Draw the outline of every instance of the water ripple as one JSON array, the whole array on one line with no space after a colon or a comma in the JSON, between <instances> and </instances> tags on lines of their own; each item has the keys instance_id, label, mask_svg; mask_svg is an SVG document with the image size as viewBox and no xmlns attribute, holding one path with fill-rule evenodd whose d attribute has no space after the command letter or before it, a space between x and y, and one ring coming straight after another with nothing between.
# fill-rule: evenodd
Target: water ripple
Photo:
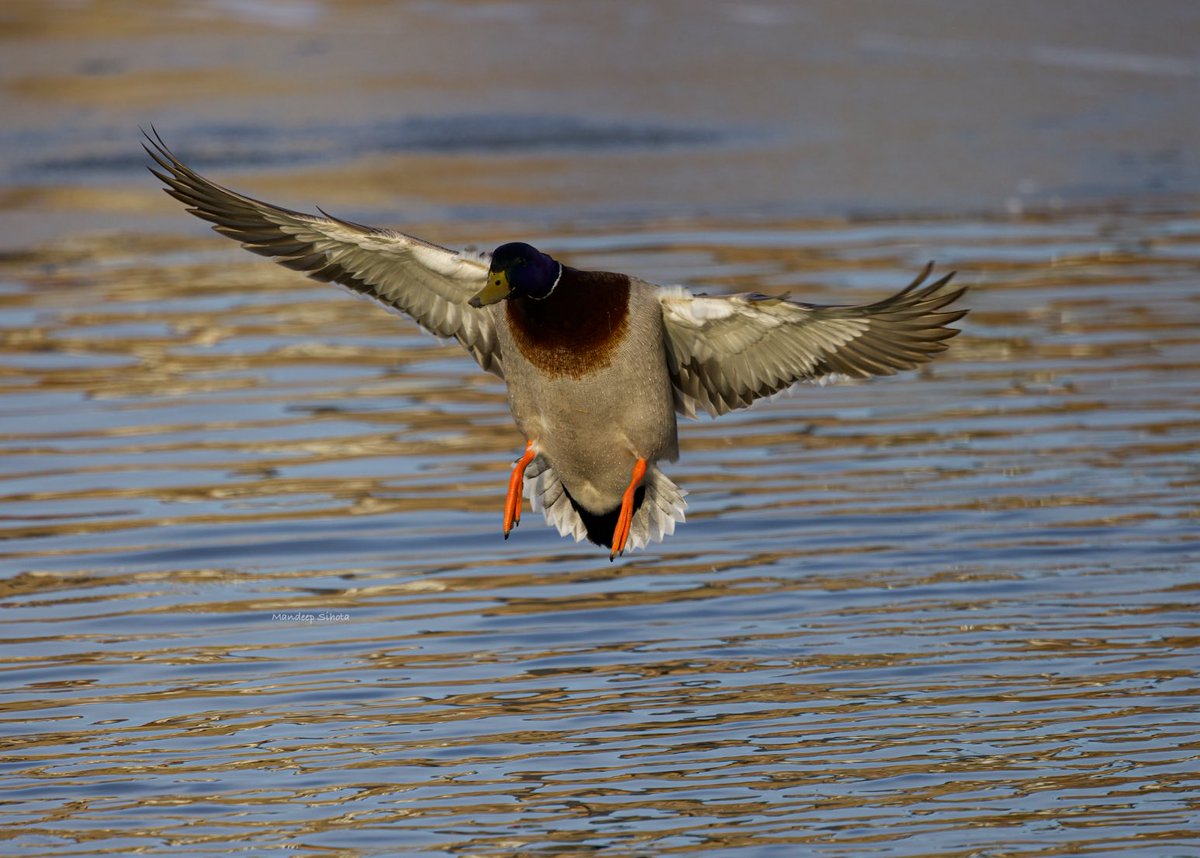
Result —
<instances>
[{"instance_id":1,"label":"water ripple","mask_svg":"<svg viewBox=\"0 0 1200 858\"><path fill-rule=\"evenodd\" d=\"M27 854L270 851L347 854L630 855L782 850L855 855L1002 854L1186 855L1197 840L1197 506L1200 460L1197 219L1147 217L1124 222L1082 212L1054 220L683 224L626 235L568 229L548 241L585 263L666 279L714 272L709 288L765 288L833 302L865 300L907 279L916 246L944 245L971 291L966 333L929 370L886 382L806 390L723 420L682 426L683 458L670 472L692 492L688 523L661 547L616 564L530 520L508 543L498 537L498 492L518 445L499 386L459 355L381 312L248 258L210 255L209 245L154 238L95 242L1 261L0 395L2 557L4 780L5 850ZM1064 250L1051 268L1042 264L1048 245Z\"/></svg>"}]
</instances>

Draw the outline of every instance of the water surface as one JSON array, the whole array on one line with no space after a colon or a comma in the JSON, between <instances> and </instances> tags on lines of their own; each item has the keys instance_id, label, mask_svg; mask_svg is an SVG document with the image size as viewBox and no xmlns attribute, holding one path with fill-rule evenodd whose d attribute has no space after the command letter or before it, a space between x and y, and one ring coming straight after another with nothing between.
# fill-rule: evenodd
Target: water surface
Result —
<instances>
[{"instance_id":1,"label":"water surface","mask_svg":"<svg viewBox=\"0 0 1200 858\"><path fill-rule=\"evenodd\" d=\"M699 223L620 234L561 233L552 238L579 262L657 275L670 269L718 272L722 287L763 283L829 300L867 300L916 266L915 248L939 245L973 288L967 332L929 370L884 382L810 389L720 421L686 423L674 477L691 492L688 523L663 545L611 564L600 550L562 540L532 514L507 543L498 535L503 479L520 441L507 418L501 387L457 353L361 301L207 242L146 240L75 248L72 259L15 259L5 264L4 512L6 803L11 848L29 851L263 850L499 854L604 849L620 855L805 844L844 854L953 854L1005 844L1003 854L1188 854L1195 842L1198 447L1197 219L1135 219L1144 249L1131 253L1120 222L1083 215L1036 222L815 223L740 228ZM1049 227L1073 253L1049 270L1035 259Z\"/></svg>"},{"instance_id":2,"label":"water surface","mask_svg":"<svg viewBox=\"0 0 1200 858\"><path fill-rule=\"evenodd\" d=\"M1200 223L1187 115L1169 109L1198 73L1181 46L1189 17L1160 21L1049 13L1026 32L1010 17L955 22L952 7L929 3L930 20L843 15L817 4L793 22L791 4L704 5L694 21L658 11L564 15L557 4L347 4L336 19L324 3L209 3L123 18L101 2L49 21L31 4L11 4L3 94L19 124L0 133L0 226L0 614L0 850L6 854L578 855L1183 856L1198 855L1200 636ZM927 369L872 383L807 388L722 419L685 422L673 478L690 492L687 523L664 543L610 563L602 550L564 540L531 512L508 542L499 535L504 483L520 445L499 384L460 352L344 291L300 278L213 236L160 193L143 169L134 126L151 122L215 178L300 209L314 202L455 246L527 238L573 263L716 292L757 290L831 303L871 302L905 284L929 257L971 287L963 335ZM552 52L593 50L601 27L610 50L665 44L606 77L580 64L555 77L534 75L546 57L489 66L494 35L532 22L559 34ZM861 176L841 139L880 140L873 104L944 106L909 90L918 79L958 99L932 151L921 122L901 123ZM1017 120L956 89L942 66L1028 83L1024 117L1042 117L1040 154ZM834 120L802 97L811 125L746 91L804 80L857 95ZM413 68L466 43L468 59L422 78ZM425 28L406 54L378 44L416 22ZM1110 114L1067 110L1101 91L1115 98ZM948 151L982 155L964 184ZM1088 138L1088 117L1119 117L1107 137ZM701 54L737 48L746 64L717 64ZM403 109L354 95L399 91ZM1127 105L1152 90L1138 124Z\"/></svg>"}]
</instances>

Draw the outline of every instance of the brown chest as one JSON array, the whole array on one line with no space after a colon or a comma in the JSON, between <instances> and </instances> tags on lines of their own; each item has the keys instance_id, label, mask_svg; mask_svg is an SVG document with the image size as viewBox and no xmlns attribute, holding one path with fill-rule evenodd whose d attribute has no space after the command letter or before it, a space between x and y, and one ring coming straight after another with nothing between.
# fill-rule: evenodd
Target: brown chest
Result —
<instances>
[{"instance_id":1,"label":"brown chest","mask_svg":"<svg viewBox=\"0 0 1200 858\"><path fill-rule=\"evenodd\" d=\"M524 358L542 373L554 377L580 377L610 365L627 331L630 287L628 276L614 274L576 271L565 267L559 284L549 297L540 301L521 298L506 300L506 314L514 343Z\"/></svg>"}]
</instances>

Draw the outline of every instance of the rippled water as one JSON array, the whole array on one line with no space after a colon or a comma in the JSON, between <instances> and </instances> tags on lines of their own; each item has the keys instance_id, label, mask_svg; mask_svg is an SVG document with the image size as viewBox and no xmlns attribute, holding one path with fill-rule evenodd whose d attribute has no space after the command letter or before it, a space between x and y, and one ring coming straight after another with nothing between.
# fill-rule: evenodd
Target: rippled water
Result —
<instances>
[{"instance_id":1,"label":"rippled water","mask_svg":"<svg viewBox=\"0 0 1200 858\"><path fill-rule=\"evenodd\" d=\"M933 246L972 288L964 334L925 372L867 384L809 389L721 420L685 423L674 477L691 491L688 523L663 545L610 565L603 551L562 540L535 515L506 543L498 533L504 478L519 445L498 384L458 353L365 303L210 240L95 240L3 262L3 498L5 654L3 810L11 848L32 852L224 851L652 854L779 846L840 854L1195 854L1197 780L1200 425L1200 217L1077 214L1052 220L647 224L635 233L561 231L542 240L580 264L842 301L868 300L903 282Z\"/></svg>"},{"instance_id":2,"label":"rippled water","mask_svg":"<svg viewBox=\"0 0 1200 858\"><path fill-rule=\"evenodd\" d=\"M962 6L950 0L904 6L785 2L612 4L217 0L135 5L116 0L6 0L0 21L0 854L564 855L1200 856L1200 175L1194 4L1163 0L1151 16L1118 2ZM216 179L289 206L400 226L451 246L529 239L573 263L711 291L758 290L832 303L874 301L904 284L931 257L970 287L962 335L926 370L876 382L800 390L745 412L681 425L682 459L667 470L689 493L688 522L663 544L610 563L604 550L563 540L532 512L508 542L500 536L504 481L520 446L499 384L458 351L343 291L306 280L216 238L159 192L137 145L137 127L150 125Z\"/></svg>"}]
</instances>

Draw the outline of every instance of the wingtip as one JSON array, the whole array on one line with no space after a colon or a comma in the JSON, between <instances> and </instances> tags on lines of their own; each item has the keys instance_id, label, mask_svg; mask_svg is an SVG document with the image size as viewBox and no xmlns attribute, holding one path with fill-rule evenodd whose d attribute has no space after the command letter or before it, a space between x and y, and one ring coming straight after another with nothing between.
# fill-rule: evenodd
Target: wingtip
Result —
<instances>
[{"instance_id":1,"label":"wingtip","mask_svg":"<svg viewBox=\"0 0 1200 858\"><path fill-rule=\"evenodd\" d=\"M139 125L139 130L144 138L141 142L142 147L158 167L168 171L173 175L177 175L180 163L167 146L154 125L150 124L150 132ZM156 171L153 166L147 165L149 171L162 181L170 183L169 179Z\"/></svg>"},{"instance_id":2,"label":"wingtip","mask_svg":"<svg viewBox=\"0 0 1200 858\"><path fill-rule=\"evenodd\" d=\"M950 283L959 273L957 269L952 269L936 281L931 288L934 289L940 289ZM956 298L967 291L967 286L961 286L956 294ZM932 271L935 262L931 260L926 267L926 271Z\"/></svg>"},{"instance_id":3,"label":"wingtip","mask_svg":"<svg viewBox=\"0 0 1200 858\"><path fill-rule=\"evenodd\" d=\"M145 149L147 147L147 143L155 149L163 153L169 154L169 150L162 138L156 127L153 123L149 123L149 131L144 127L140 125L138 127L139 131L144 139L142 144Z\"/></svg>"}]
</instances>

